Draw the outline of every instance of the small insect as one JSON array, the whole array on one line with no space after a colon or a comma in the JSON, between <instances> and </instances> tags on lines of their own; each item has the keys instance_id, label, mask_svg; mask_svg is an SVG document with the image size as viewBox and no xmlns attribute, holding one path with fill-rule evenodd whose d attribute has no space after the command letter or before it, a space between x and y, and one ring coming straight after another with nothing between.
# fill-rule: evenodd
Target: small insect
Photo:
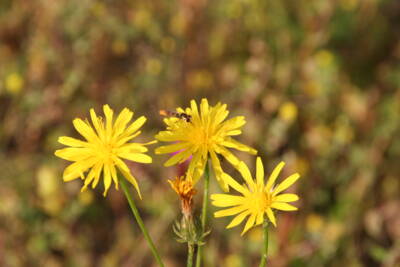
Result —
<instances>
[{"instance_id":1,"label":"small insect","mask_svg":"<svg viewBox=\"0 0 400 267\"><path fill-rule=\"evenodd\" d=\"M187 122L191 122L191 115L187 114L188 113L178 112L164 110L160 110L159 113L160 115L165 116L171 116L175 117L179 119L181 119Z\"/></svg>"}]
</instances>

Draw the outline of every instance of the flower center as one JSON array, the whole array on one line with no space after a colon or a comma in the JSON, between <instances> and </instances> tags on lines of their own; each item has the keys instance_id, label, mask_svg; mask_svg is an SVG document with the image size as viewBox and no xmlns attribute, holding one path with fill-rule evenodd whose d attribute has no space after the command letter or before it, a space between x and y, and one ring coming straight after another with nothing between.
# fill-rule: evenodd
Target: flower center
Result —
<instances>
[{"instance_id":1,"label":"flower center","mask_svg":"<svg viewBox=\"0 0 400 267\"><path fill-rule=\"evenodd\" d=\"M102 157L105 162L111 162L112 160L112 156L115 154L114 149L115 148L113 144L109 143L104 143L100 151Z\"/></svg>"},{"instance_id":2,"label":"flower center","mask_svg":"<svg viewBox=\"0 0 400 267\"><path fill-rule=\"evenodd\" d=\"M192 143L197 145L210 147L214 142L213 141L214 138L211 132L206 129L199 128L195 129L194 130L194 134L191 136L193 136Z\"/></svg>"},{"instance_id":3,"label":"flower center","mask_svg":"<svg viewBox=\"0 0 400 267\"><path fill-rule=\"evenodd\" d=\"M266 210L271 204L271 200L270 195L266 193L261 191L262 192L257 192L253 194L251 201L250 200L251 209L256 212L262 212Z\"/></svg>"}]
</instances>

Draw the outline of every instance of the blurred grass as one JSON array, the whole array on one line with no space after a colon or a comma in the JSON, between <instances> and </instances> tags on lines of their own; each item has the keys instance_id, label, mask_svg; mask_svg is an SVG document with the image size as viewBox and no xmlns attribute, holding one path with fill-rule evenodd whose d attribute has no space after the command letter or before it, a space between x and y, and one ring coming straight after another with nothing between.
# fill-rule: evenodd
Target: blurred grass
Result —
<instances>
[{"instance_id":1,"label":"blurred grass","mask_svg":"<svg viewBox=\"0 0 400 267\"><path fill-rule=\"evenodd\" d=\"M240 140L257 148L269 171L281 158L287 162L284 175L298 170L303 177L296 190L301 197L299 212L278 215L278 228L271 232L271 266L396 266L400 261L400 170L398 162L400 151L400 2L387 0L291 1L234 0L230 1L186 0L172 1L45 1L1 0L0 5L0 258L0 266L154 266L152 258L120 192L112 190L105 200L101 195L102 189L79 194L80 181L63 184L61 174L66 164L53 156L59 135L79 136L72 128L71 120L76 117L87 117L89 108L108 103L118 111L126 106L149 119L141 136L147 141L163 126L157 110L189 105L189 99L207 97L214 105L218 100L227 103L232 115L244 114L248 121ZM132 165L145 199L138 203L147 223L169 266L183 266L186 250L184 246L174 241L171 229L173 221L179 217L178 200L165 181L181 172L181 168L164 168L161 163L167 158L153 155L154 163L150 166ZM256 266L262 236L260 229L255 229L242 239L239 234L240 229L224 230L227 220L212 220L212 234L206 249L206 266ZM252 166L254 159L244 154L237 154ZM214 184L211 192L219 192Z\"/></svg>"}]
</instances>

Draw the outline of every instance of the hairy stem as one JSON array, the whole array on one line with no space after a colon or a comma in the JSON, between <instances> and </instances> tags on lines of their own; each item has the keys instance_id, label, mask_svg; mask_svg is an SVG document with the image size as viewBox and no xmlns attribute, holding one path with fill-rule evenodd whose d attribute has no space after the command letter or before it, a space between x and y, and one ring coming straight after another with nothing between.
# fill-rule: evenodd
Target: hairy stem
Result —
<instances>
[{"instance_id":1,"label":"hairy stem","mask_svg":"<svg viewBox=\"0 0 400 267\"><path fill-rule=\"evenodd\" d=\"M188 252L187 263L187 267L192 267L193 265L193 260L194 248L194 244L188 243Z\"/></svg>"}]
</instances>

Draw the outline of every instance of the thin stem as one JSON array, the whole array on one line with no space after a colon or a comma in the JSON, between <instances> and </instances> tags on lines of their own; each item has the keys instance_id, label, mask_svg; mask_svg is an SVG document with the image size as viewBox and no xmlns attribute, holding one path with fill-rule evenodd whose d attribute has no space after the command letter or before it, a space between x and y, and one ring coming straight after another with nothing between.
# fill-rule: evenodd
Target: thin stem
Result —
<instances>
[{"instance_id":1,"label":"thin stem","mask_svg":"<svg viewBox=\"0 0 400 267\"><path fill-rule=\"evenodd\" d=\"M187 267L192 267L193 265L193 260L194 248L194 244L188 243L188 252L187 263Z\"/></svg>"},{"instance_id":2,"label":"thin stem","mask_svg":"<svg viewBox=\"0 0 400 267\"><path fill-rule=\"evenodd\" d=\"M156 260L159 266L164 267L164 265L154 244L141 218L137 208L135 204L131 193L124 179L119 179L120 184L128 201L129 205L134 216L146 240L152 252L152 253Z\"/></svg>"},{"instance_id":3,"label":"thin stem","mask_svg":"<svg viewBox=\"0 0 400 267\"><path fill-rule=\"evenodd\" d=\"M261 261L259 267L263 267L267 266L267 262L268 246L268 221L266 220L263 224L263 232L264 244L263 249L261 252Z\"/></svg>"},{"instance_id":4,"label":"thin stem","mask_svg":"<svg viewBox=\"0 0 400 267\"><path fill-rule=\"evenodd\" d=\"M209 182L210 177L209 168L209 164L207 161L205 169L204 182L204 188L203 197L202 210L201 219L202 233L206 232L205 231L207 219L208 200ZM204 245L200 246L198 246L196 258L196 267L200 267L203 254L203 247Z\"/></svg>"}]
</instances>

